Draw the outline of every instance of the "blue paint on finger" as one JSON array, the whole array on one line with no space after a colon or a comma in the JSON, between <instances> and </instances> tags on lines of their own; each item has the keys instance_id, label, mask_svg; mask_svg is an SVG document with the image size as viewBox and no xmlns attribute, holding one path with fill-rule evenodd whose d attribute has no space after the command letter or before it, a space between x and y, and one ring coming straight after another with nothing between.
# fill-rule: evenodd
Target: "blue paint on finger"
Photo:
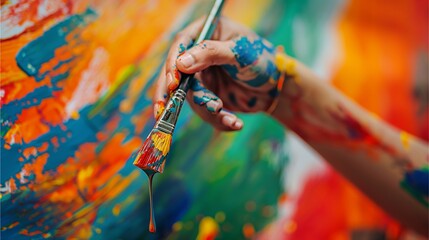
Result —
<instances>
[{"instance_id":1,"label":"blue paint on finger","mask_svg":"<svg viewBox=\"0 0 429 240\"><path fill-rule=\"evenodd\" d=\"M257 102L257 98L256 97L252 97L247 103L247 105L251 108L255 106Z\"/></svg>"},{"instance_id":2,"label":"blue paint on finger","mask_svg":"<svg viewBox=\"0 0 429 240\"><path fill-rule=\"evenodd\" d=\"M228 97L230 101L234 106L238 106L237 100L235 95L234 93L230 93L229 92Z\"/></svg>"},{"instance_id":3,"label":"blue paint on finger","mask_svg":"<svg viewBox=\"0 0 429 240\"><path fill-rule=\"evenodd\" d=\"M212 92L204 87L201 83L201 82L194 78L193 78L190 83L191 90L194 92L193 101L197 104L201 106L206 105L207 110L211 112L215 112L216 110L211 106L207 106L207 103L211 101L216 101L220 99ZM203 95L201 97L195 94L201 91Z\"/></svg>"}]
</instances>

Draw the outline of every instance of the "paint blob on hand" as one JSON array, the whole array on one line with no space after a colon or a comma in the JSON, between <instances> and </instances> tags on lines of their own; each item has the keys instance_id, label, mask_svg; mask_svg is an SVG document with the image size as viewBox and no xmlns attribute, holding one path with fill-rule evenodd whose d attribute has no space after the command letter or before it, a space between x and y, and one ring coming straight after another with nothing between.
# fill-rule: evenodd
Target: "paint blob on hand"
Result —
<instances>
[{"instance_id":1,"label":"paint blob on hand","mask_svg":"<svg viewBox=\"0 0 429 240\"><path fill-rule=\"evenodd\" d=\"M188 74L196 74L190 89L191 93L188 99L191 106L200 117L220 130L238 130L224 124L231 123L223 119L237 119L233 112L266 112L279 95L280 87L279 80L289 76L277 66L276 56L278 52L273 45L243 25L231 21L226 18L221 18L211 40L204 41L190 48L185 46L195 38L203 22L199 20L191 24L177 35L168 54L166 64L159 77L155 95L154 102L160 101L162 96L178 85L175 75L180 77L180 72ZM228 110L230 114L226 118L223 110ZM155 106L155 110L160 109Z\"/></svg>"}]
</instances>

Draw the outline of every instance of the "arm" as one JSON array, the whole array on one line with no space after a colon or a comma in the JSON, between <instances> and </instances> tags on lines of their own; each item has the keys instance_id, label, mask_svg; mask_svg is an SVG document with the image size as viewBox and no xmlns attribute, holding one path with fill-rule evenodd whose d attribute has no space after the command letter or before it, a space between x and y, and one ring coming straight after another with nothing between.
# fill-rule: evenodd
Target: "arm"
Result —
<instances>
[{"instance_id":1,"label":"arm","mask_svg":"<svg viewBox=\"0 0 429 240\"><path fill-rule=\"evenodd\" d=\"M289 66L289 78L286 82L279 97L279 103L272 116L297 134L319 153L338 171L352 182L383 209L405 225L427 236L428 232L428 166L429 154L428 145L420 140L390 126L360 107L331 86L318 79L311 71L301 64L290 58L284 57Z\"/></svg>"},{"instance_id":2,"label":"arm","mask_svg":"<svg viewBox=\"0 0 429 240\"><path fill-rule=\"evenodd\" d=\"M189 104L199 116L219 130L228 131L239 131L245 124L233 112L251 112L270 111L273 117L295 132L317 151L338 171L351 181L387 212L407 226L423 234L427 234L428 206L428 148L427 144L405 133L391 127L354 103L331 86L321 81L306 67L276 50L270 43L242 25L222 17L214 34L214 38L190 49L183 50L196 35L201 24L197 21L190 25L177 36L167 57L166 63L160 74L154 96L154 113L158 112L168 93L178 85L181 73L197 73L188 95Z\"/></svg>"}]
</instances>

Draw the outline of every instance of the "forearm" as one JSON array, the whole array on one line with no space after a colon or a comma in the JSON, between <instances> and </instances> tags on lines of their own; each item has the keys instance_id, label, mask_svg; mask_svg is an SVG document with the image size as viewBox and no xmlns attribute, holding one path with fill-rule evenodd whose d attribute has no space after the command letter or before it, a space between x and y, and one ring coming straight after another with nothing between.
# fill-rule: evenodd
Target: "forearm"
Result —
<instances>
[{"instance_id":1,"label":"forearm","mask_svg":"<svg viewBox=\"0 0 429 240\"><path fill-rule=\"evenodd\" d=\"M279 97L279 105L272 115L278 120L298 135L323 156L330 164L358 187L381 207L404 224L421 233L427 234L428 204L427 199L427 188L418 185L427 180L428 148L427 144L413 137L390 126L357 105L334 88L320 80L309 70L301 64L295 63L291 77L287 80Z\"/></svg>"}]
</instances>

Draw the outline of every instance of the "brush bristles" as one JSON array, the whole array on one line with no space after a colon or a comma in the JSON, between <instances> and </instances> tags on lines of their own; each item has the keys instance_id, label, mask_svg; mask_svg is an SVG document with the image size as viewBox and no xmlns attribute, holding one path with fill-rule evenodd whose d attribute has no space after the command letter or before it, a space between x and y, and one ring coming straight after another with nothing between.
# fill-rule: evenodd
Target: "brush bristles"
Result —
<instances>
[{"instance_id":1,"label":"brush bristles","mask_svg":"<svg viewBox=\"0 0 429 240\"><path fill-rule=\"evenodd\" d=\"M164 169L165 161L167 155L170 149L172 138L171 134L165 133L156 129L154 129L145 141L143 145L139 150L133 164L138 167L145 171L150 170L157 172L162 173Z\"/></svg>"}]
</instances>

